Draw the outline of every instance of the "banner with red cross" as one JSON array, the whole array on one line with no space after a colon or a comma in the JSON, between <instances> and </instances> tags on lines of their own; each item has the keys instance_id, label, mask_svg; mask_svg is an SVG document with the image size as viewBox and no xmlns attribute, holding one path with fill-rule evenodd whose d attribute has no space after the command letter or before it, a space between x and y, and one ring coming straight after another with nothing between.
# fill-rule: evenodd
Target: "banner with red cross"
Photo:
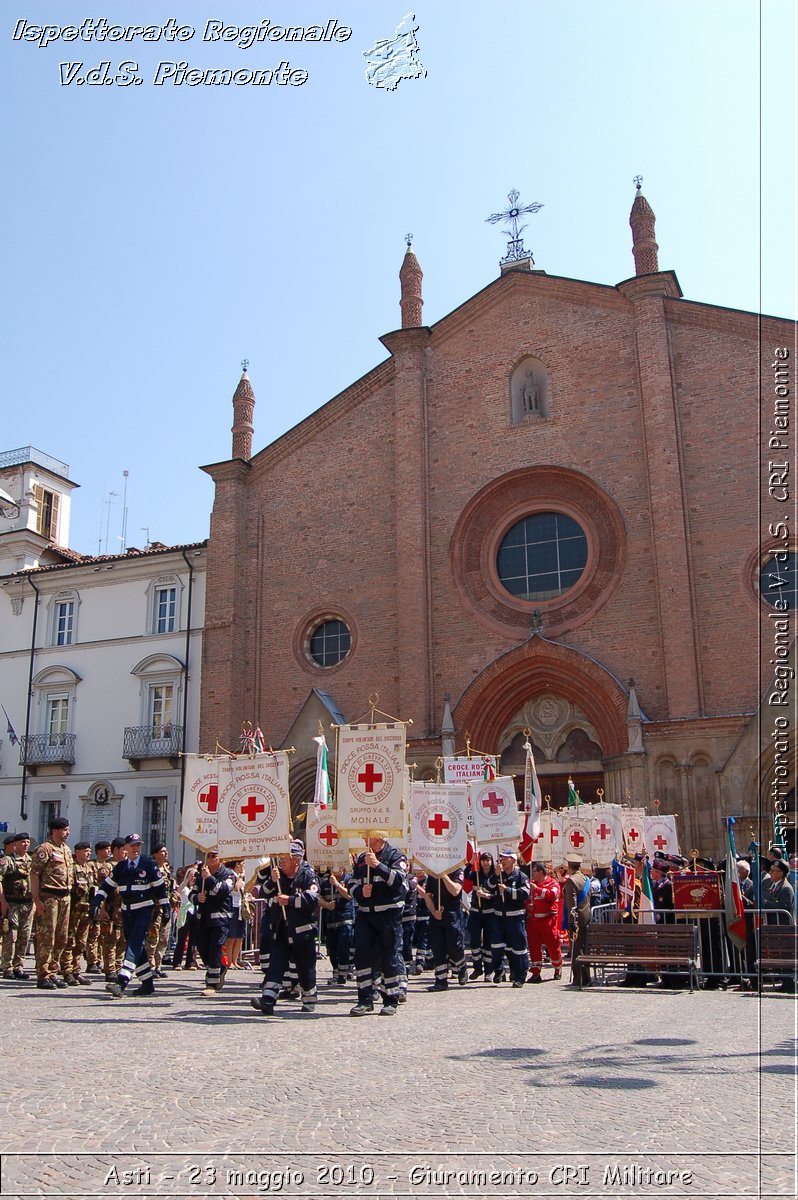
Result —
<instances>
[{"instance_id":1,"label":"banner with red cross","mask_svg":"<svg viewBox=\"0 0 798 1200\"><path fill-rule=\"evenodd\" d=\"M476 840L479 846L502 843L516 849L519 841L519 813L513 778L509 776L498 776L490 781L473 781L468 785L471 803L471 814Z\"/></svg>"},{"instance_id":2,"label":"banner with red cross","mask_svg":"<svg viewBox=\"0 0 798 1200\"><path fill-rule=\"evenodd\" d=\"M561 813L561 847L563 859L567 859L568 855L579 855L583 864L588 865L592 863L592 817L589 810L594 806L584 804Z\"/></svg>"},{"instance_id":3,"label":"banner with red cross","mask_svg":"<svg viewBox=\"0 0 798 1200\"><path fill-rule=\"evenodd\" d=\"M620 806L600 802L590 805L589 814L592 819L591 840L591 853L593 866L610 867L614 858L621 855L623 847L623 832Z\"/></svg>"},{"instance_id":4,"label":"banner with red cross","mask_svg":"<svg viewBox=\"0 0 798 1200\"><path fill-rule=\"evenodd\" d=\"M411 790L410 807L410 852L413 860L433 876L438 877L447 874L465 863L467 858L467 786L463 784L448 785L425 783L414 783Z\"/></svg>"},{"instance_id":5,"label":"banner with red cross","mask_svg":"<svg viewBox=\"0 0 798 1200\"><path fill-rule=\"evenodd\" d=\"M644 851L645 845L644 827L645 817L645 810L641 807L621 807L621 821L625 850L630 855Z\"/></svg>"},{"instance_id":6,"label":"banner with red cross","mask_svg":"<svg viewBox=\"0 0 798 1200\"><path fill-rule=\"evenodd\" d=\"M338 728L337 775L336 797L340 832L348 836L366 836L370 830L385 830L390 836L401 836L403 828L402 808L405 774L405 725L400 723L371 725L349 725Z\"/></svg>"},{"instance_id":7,"label":"banner with red cross","mask_svg":"<svg viewBox=\"0 0 798 1200\"><path fill-rule=\"evenodd\" d=\"M662 852L666 854L679 855L680 853L676 828L675 815L657 815L650 817L646 817L644 821L644 834L645 846L648 853L652 857L657 852Z\"/></svg>"},{"instance_id":8,"label":"banner with red cross","mask_svg":"<svg viewBox=\"0 0 798 1200\"><path fill-rule=\"evenodd\" d=\"M349 838L341 836L339 829L338 811L333 806L319 812L311 802L307 807L305 835L307 858L311 865L320 868L329 868L336 873L351 867L350 850L361 851L363 847L359 840L356 842Z\"/></svg>"},{"instance_id":9,"label":"banner with red cross","mask_svg":"<svg viewBox=\"0 0 798 1200\"><path fill-rule=\"evenodd\" d=\"M219 756L188 754L184 756L185 768L180 836L187 842L203 851L216 847L218 838L218 821L219 783L218 772Z\"/></svg>"},{"instance_id":10,"label":"banner with red cross","mask_svg":"<svg viewBox=\"0 0 798 1200\"><path fill-rule=\"evenodd\" d=\"M288 778L288 755L284 752L266 752L253 758L232 758L219 763L218 847L221 858L249 858L288 852L291 838L291 826Z\"/></svg>"}]
</instances>

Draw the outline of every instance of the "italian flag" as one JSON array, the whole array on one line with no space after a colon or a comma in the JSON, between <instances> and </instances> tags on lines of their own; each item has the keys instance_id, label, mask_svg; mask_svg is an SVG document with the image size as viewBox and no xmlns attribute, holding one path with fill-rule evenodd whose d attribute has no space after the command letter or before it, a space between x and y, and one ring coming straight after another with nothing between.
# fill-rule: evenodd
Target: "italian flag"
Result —
<instances>
[{"instance_id":1,"label":"italian flag","mask_svg":"<svg viewBox=\"0 0 798 1200\"><path fill-rule=\"evenodd\" d=\"M531 861L535 844L540 836L541 789L537 775L531 744L528 740L525 744L526 757L525 764L524 797L524 821L522 834L519 850L522 860L527 864Z\"/></svg>"},{"instance_id":2,"label":"italian flag","mask_svg":"<svg viewBox=\"0 0 798 1200\"><path fill-rule=\"evenodd\" d=\"M329 778L326 739L323 734L313 738L317 745L317 768L313 803L317 812L325 810L330 806L331 798L331 790Z\"/></svg>"},{"instance_id":3,"label":"italian flag","mask_svg":"<svg viewBox=\"0 0 798 1200\"><path fill-rule=\"evenodd\" d=\"M575 788L573 779L569 776L568 783L568 805L574 807L578 806L580 799L578 793Z\"/></svg>"},{"instance_id":4,"label":"italian flag","mask_svg":"<svg viewBox=\"0 0 798 1200\"><path fill-rule=\"evenodd\" d=\"M735 817L727 817L728 842L726 859L724 904L726 923L726 931L730 939L737 948L743 950L746 945L746 925L744 908L736 865L737 859L733 828Z\"/></svg>"},{"instance_id":5,"label":"italian flag","mask_svg":"<svg viewBox=\"0 0 798 1200\"><path fill-rule=\"evenodd\" d=\"M656 920L654 908L652 880L648 861L644 861L641 879L641 890L637 922L641 924L654 924Z\"/></svg>"}]
</instances>

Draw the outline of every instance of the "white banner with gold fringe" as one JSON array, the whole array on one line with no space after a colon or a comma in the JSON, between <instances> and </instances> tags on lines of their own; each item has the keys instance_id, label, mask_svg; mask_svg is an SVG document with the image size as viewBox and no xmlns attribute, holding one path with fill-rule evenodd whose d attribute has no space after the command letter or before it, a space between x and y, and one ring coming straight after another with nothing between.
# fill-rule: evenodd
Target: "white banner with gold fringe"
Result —
<instances>
[{"instance_id":1,"label":"white banner with gold fringe","mask_svg":"<svg viewBox=\"0 0 798 1200\"><path fill-rule=\"evenodd\" d=\"M288 852L291 838L291 823L288 779L289 763L287 752L269 751L250 758L228 759L219 763L218 842L219 853L222 858L239 857L247 858Z\"/></svg>"},{"instance_id":2,"label":"white banner with gold fringe","mask_svg":"<svg viewBox=\"0 0 798 1200\"><path fill-rule=\"evenodd\" d=\"M184 779L180 835L188 843L202 850L216 848L218 837L219 762L230 758L209 755L185 754L184 759Z\"/></svg>"},{"instance_id":3,"label":"white banner with gold fringe","mask_svg":"<svg viewBox=\"0 0 798 1200\"><path fill-rule=\"evenodd\" d=\"M350 851L355 850L359 852L363 849L359 839L355 842L340 835L337 808L330 807L318 813L312 802L307 805L306 834L306 855L308 860L314 867L330 869L337 872L351 868Z\"/></svg>"},{"instance_id":4,"label":"white banner with gold fringe","mask_svg":"<svg viewBox=\"0 0 798 1200\"><path fill-rule=\"evenodd\" d=\"M476 840L479 845L506 843L516 850L519 839L519 821L514 782L512 776L499 776L490 781L472 782L468 784L471 801L471 812Z\"/></svg>"},{"instance_id":5,"label":"white banner with gold fringe","mask_svg":"<svg viewBox=\"0 0 798 1200\"><path fill-rule=\"evenodd\" d=\"M405 725L400 723L341 726L338 730L337 775L336 795L340 834L362 836L370 830L384 830L390 835L400 837L403 831L402 802L405 778Z\"/></svg>"},{"instance_id":6,"label":"white banner with gold fringe","mask_svg":"<svg viewBox=\"0 0 798 1200\"><path fill-rule=\"evenodd\" d=\"M424 783L413 783L411 795L410 851L413 859L430 874L436 877L447 874L465 863L467 838L467 786Z\"/></svg>"}]
</instances>

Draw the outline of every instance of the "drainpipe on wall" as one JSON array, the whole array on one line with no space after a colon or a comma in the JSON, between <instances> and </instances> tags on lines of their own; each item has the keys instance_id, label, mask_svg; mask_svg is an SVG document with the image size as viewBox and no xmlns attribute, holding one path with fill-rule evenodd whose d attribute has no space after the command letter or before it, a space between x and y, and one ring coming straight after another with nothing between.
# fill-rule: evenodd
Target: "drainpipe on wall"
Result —
<instances>
[{"instance_id":1,"label":"drainpipe on wall","mask_svg":"<svg viewBox=\"0 0 798 1200\"><path fill-rule=\"evenodd\" d=\"M26 713L25 740L25 749L23 755L20 806L20 818L24 823L28 820L26 806L27 761L30 731L30 722L32 699L32 682L34 669L37 622L40 593L29 573L27 577L35 593L30 652L28 690Z\"/></svg>"},{"instance_id":2,"label":"drainpipe on wall","mask_svg":"<svg viewBox=\"0 0 798 1200\"><path fill-rule=\"evenodd\" d=\"M191 624L194 577L194 569L186 554L185 548L181 552L189 572L189 585L187 607L187 620L185 654L185 682L183 702L182 737L181 754L179 811L182 815L184 782L185 778L186 762L185 756L187 740L187 715L188 709L190 641L192 629Z\"/></svg>"}]
</instances>

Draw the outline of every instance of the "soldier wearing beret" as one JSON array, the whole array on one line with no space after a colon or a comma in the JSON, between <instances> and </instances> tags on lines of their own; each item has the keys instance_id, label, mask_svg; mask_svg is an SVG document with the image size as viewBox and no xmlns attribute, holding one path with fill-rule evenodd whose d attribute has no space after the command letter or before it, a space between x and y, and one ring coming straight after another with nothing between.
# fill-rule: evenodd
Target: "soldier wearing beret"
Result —
<instances>
[{"instance_id":1,"label":"soldier wearing beret","mask_svg":"<svg viewBox=\"0 0 798 1200\"><path fill-rule=\"evenodd\" d=\"M62 976L68 985L90 984L90 979L81 973L80 960L85 953L90 924L90 898L93 890L94 872L90 861L91 847L89 841L81 841L75 844L73 853L74 863L74 873L71 895L68 935L68 940L61 959Z\"/></svg>"},{"instance_id":2,"label":"soldier wearing beret","mask_svg":"<svg viewBox=\"0 0 798 1200\"><path fill-rule=\"evenodd\" d=\"M31 888L36 918L35 946L36 950L37 987L46 990L68 987L66 982L58 978L59 965L67 943L69 932L70 896L74 878L74 864L72 854L67 844L70 830L68 818L54 817L49 820L49 837L33 852L31 868Z\"/></svg>"},{"instance_id":3,"label":"soldier wearing beret","mask_svg":"<svg viewBox=\"0 0 798 1200\"><path fill-rule=\"evenodd\" d=\"M101 952L106 983L112 983L116 981L124 960L126 941L122 918L122 905L118 890L112 890L105 903L95 915L94 928L100 928L99 947ZM125 838L117 837L111 843L109 860L96 866L96 875L95 896L116 865L125 859Z\"/></svg>"},{"instance_id":4,"label":"soldier wearing beret","mask_svg":"<svg viewBox=\"0 0 798 1200\"><path fill-rule=\"evenodd\" d=\"M100 840L94 845L95 857L91 862L92 880L91 899L96 889L110 871L113 864L109 862L111 852L109 840ZM86 946L87 974L99 974L102 970L101 963L100 938L101 926L99 922L90 920Z\"/></svg>"},{"instance_id":5,"label":"soldier wearing beret","mask_svg":"<svg viewBox=\"0 0 798 1200\"><path fill-rule=\"evenodd\" d=\"M30 881L31 859L29 852L30 838L26 832L10 834L4 840L4 853L0 863L0 908L4 921L4 930L2 944L2 965L3 977L26 980L30 977L24 968L24 958L31 936L34 912Z\"/></svg>"}]
</instances>

